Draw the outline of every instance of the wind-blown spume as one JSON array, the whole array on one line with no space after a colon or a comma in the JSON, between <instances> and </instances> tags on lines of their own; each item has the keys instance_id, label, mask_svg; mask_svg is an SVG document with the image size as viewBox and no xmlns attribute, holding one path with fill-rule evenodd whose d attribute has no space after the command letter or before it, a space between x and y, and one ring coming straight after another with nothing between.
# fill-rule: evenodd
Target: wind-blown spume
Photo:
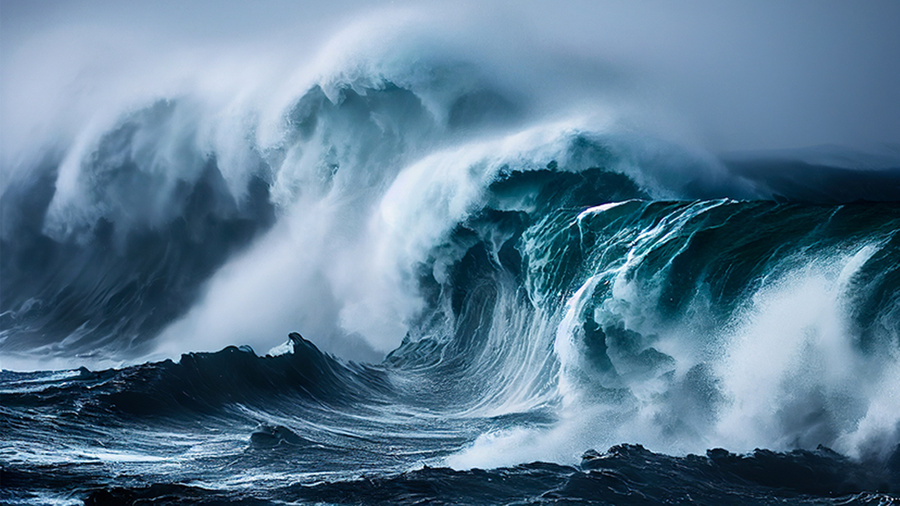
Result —
<instances>
[{"instance_id":1,"label":"wind-blown spume","mask_svg":"<svg viewBox=\"0 0 900 506\"><path fill-rule=\"evenodd\" d=\"M492 68L490 58L472 62L438 44L412 47L428 37L418 36L395 51L328 49L322 59L341 62L263 108L248 99L220 109L192 91L148 99L138 107L124 109L99 133L87 127L75 142L14 178L3 194L2 350L16 364L53 357L69 367L181 357L114 370L32 378L8 373L8 408L65 406L83 420L153 416L155 435L182 430L198 416L229 437L221 445L237 449L238 431L253 425L251 448L289 446L304 466L346 479L354 469L404 470L423 462L463 469L514 465L538 460L571 463L587 448L631 441L678 456L720 445L739 451L813 449L820 445L880 463L896 459L900 419L897 397L900 357L900 177L891 165L869 170L778 159L721 160L696 148L635 130L627 107L595 106L572 112L587 96L575 85L566 97L543 97L536 72L513 67L512 77ZM204 471L175 444L155 442L161 460L177 453L186 459L185 482ZM297 336L262 358L241 344L265 351L292 329L300 329L315 345Z\"/></svg>"}]
</instances>

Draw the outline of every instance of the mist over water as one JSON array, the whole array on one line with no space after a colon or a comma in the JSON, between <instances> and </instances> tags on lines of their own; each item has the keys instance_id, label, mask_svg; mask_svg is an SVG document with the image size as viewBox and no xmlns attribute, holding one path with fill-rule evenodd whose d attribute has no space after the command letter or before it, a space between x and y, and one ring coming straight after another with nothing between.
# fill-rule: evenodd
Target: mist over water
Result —
<instances>
[{"instance_id":1,"label":"mist over water","mask_svg":"<svg viewBox=\"0 0 900 506\"><path fill-rule=\"evenodd\" d=\"M0 391L12 442L0 455L23 490L33 487L54 489L29 476L47 474L136 501L150 483L183 483L239 500L237 484L215 462L232 459L268 497L324 501L363 468L393 485L424 465L464 470L549 462L575 467L583 451L627 442L676 457L620 446L597 459L585 453L579 468L540 468L558 479L597 478L596 466L649 464L640 471L665 473L666 465L704 474L685 483L727 482L738 498L775 498L733 483L771 486L781 464L851 476L842 493L896 493L900 408L900 7L892 2L764 2L738 6L574 2L554 7L535 1L512 5L230 3L7 2L0 9ZM54 465L87 462L85 455L124 462L120 471L149 481L117 481L101 472L59 471ZM72 454L51 463L38 456L57 452L42 440L70 422ZM788 453L744 457L714 452L685 462L665 460L720 447L750 453L755 447ZM785 487L811 497L836 497L796 479ZM152 418L143 435L123 436L144 415ZM298 484L289 491L269 481L272 472ZM562 487L561 497L579 498L575 484ZM285 451L280 465L260 447ZM163 461L178 477L163 479Z\"/></svg>"}]
</instances>

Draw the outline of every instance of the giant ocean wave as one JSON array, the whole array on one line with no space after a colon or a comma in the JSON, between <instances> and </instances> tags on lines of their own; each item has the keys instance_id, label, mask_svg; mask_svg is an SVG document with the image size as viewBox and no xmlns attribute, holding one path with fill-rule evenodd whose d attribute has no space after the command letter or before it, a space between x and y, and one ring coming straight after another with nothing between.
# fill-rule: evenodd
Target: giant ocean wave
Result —
<instances>
[{"instance_id":1,"label":"giant ocean wave","mask_svg":"<svg viewBox=\"0 0 900 506\"><path fill-rule=\"evenodd\" d=\"M2 372L3 478L10 500L39 502L49 497L111 503L175 497L198 502L242 501L409 502L431 498L463 503L558 500L644 500L764 501L777 497L814 502L834 497L877 502L899 492L900 415L900 158L890 151L876 156L830 149L721 157L636 127L624 107L562 107L563 99L544 100L523 71L502 79L488 63L417 48L418 53L362 53L300 85L270 121L255 108L216 109L192 92L150 97L77 138L6 170L0 267L0 342L5 368L57 372Z\"/></svg>"}]
</instances>

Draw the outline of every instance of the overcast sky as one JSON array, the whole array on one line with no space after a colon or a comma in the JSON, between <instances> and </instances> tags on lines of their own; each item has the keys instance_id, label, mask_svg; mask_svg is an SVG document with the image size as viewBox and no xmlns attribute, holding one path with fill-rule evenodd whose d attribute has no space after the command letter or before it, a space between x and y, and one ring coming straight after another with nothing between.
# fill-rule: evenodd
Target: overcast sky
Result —
<instances>
[{"instance_id":1,"label":"overcast sky","mask_svg":"<svg viewBox=\"0 0 900 506\"><path fill-rule=\"evenodd\" d=\"M41 118L44 123L53 123L61 98L66 96L69 77L95 73L98 78L131 70L117 62L201 49L214 54L217 47L242 47L261 58L307 58L349 23L375 15L387 16L410 8L439 20L451 16L459 26L470 23L501 37L486 37L483 43L516 45L517 39L537 48L618 67L646 92L648 103L661 104L697 133L699 140L712 150L787 148L829 143L860 147L900 141L900 1L781 1L609 2L587 1L547 2L469 2L447 7L441 2L374 2L354 0L308 1L117 1L2 0L0 7L0 102L3 144L8 150L18 125ZM72 52L91 36L90 51ZM529 58L510 49L510 58ZM94 50L105 44L109 51Z\"/></svg>"}]
</instances>

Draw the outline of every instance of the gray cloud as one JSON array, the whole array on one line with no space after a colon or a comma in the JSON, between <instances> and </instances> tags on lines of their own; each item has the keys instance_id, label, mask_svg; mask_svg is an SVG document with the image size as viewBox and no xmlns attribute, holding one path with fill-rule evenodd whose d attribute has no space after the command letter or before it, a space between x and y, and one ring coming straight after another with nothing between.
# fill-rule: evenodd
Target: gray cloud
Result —
<instances>
[{"instance_id":1,"label":"gray cloud","mask_svg":"<svg viewBox=\"0 0 900 506\"><path fill-rule=\"evenodd\" d=\"M202 51L205 58L241 49L251 71L256 56L288 66L311 59L325 42L351 21L412 9L455 29L468 50L490 52L498 73L504 72L502 59L532 61L536 67L565 57L586 67L615 68L643 105L643 115L659 129L684 130L701 145L714 151L783 148L832 143L861 148L900 140L900 11L900 3L888 0L854 3L834 1L690 2L528 2L462 3L450 8L435 2L368 2L345 0L325 3L272 0L261 2L180 1L132 2L110 1L5 1L0 11L2 69L0 95L4 152L19 150L22 143L35 143L34 125L42 125L40 138L73 137L105 96L117 97L106 80L119 80L119 87L135 87L118 72L152 82L155 70L141 74L142 61L152 61L161 68L170 57L173 67L186 64L172 55ZM586 71L577 76L579 90L609 90L611 74ZM564 95L572 83L548 79L543 93ZM287 73L275 73L269 78L282 79Z\"/></svg>"}]
</instances>

